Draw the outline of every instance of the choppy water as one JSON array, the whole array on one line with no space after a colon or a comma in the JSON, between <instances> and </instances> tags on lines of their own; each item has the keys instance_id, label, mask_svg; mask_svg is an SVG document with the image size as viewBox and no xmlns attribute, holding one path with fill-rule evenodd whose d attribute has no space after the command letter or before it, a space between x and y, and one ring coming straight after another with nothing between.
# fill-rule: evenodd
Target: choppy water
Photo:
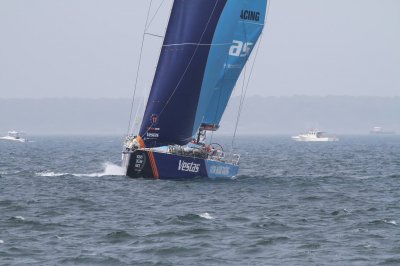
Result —
<instances>
[{"instance_id":1,"label":"choppy water","mask_svg":"<svg viewBox=\"0 0 400 266\"><path fill-rule=\"evenodd\" d=\"M27 143L0 142L0 265L242 265L400 265L400 137L344 137L337 143L296 143L285 137L239 138L238 149L242 155L241 174L236 180L218 181L203 180L185 181L157 181L121 177L119 166L120 137L34 137L35 142Z\"/></svg>"}]
</instances>

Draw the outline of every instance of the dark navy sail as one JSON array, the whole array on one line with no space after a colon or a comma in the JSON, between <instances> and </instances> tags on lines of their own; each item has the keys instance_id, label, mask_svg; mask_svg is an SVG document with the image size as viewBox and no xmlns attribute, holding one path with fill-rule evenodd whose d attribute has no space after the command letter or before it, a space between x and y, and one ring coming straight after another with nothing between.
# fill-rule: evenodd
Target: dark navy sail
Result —
<instances>
[{"instance_id":1,"label":"dark navy sail","mask_svg":"<svg viewBox=\"0 0 400 266\"><path fill-rule=\"evenodd\" d=\"M155 147L170 144L178 144L182 145L187 143L191 140L199 98L212 41L220 18L226 4L227 0L175 0L158 64L139 134L144 140L146 147Z\"/></svg>"}]
</instances>

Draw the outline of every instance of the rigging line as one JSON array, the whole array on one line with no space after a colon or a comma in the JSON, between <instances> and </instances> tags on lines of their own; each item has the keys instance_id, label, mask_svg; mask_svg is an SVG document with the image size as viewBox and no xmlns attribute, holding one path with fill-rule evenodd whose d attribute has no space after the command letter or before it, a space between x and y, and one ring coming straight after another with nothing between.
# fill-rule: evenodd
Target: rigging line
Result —
<instances>
[{"instance_id":1,"label":"rigging line","mask_svg":"<svg viewBox=\"0 0 400 266\"><path fill-rule=\"evenodd\" d=\"M159 35L150 33L148 33L146 31L145 35L147 35L155 37L163 38L164 36Z\"/></svg>"},{"instance_id":2,"label":"rigging line","mask_svg":"<svg viewBox=\"0 0 400 266\"><path fill-rule=\"evenodd\" d=\"M165 25L164 35L164 39L162 43L164 43L166 35L167 35L168 25L172 15L172 11L174 6L175 1L174 3L173 1L170 7L169 16L167 23L166 27ZM145 100L147 103L147 105L150 98L150 94L152 87L150 87L149 91L150 91L148 95L147 94L147 99ZM149 129L153 127L154 123L152 123L141 137L143 138L143 137L149 130ZM162 46L161 44L160 49L158 60L159 62L162 53L163 45ZM157 64L156 64L153 76L155 77L157 70ZM144 113L146 112L146 108L145 106ZM154 82L154 78L153 78L153 82ZM143 116L142 121L144 118ZM142 123L143 125L143 120ZM140 129L139 130L140 132Z\"/></svg>"},{"instance_id":3,"label":"rigging line","mask_svg":"<svg viewBox=\"0 0 400 266\"><path fill-rule=\"evenodd\" d=\"M192 55L188 64L181 77L173 91L171 95L168 99L166 103L165 103L158 116L160 118L167 105L168 105L175 93L187 72L200 46L198 45L197 45ZM207 30L212 18L217 6L219 2L219 0L217 0L214 6L206 25L204 30L201 35L199 43L201 43L202 39L203 39L204 35ZM153 122L151 125L141 137L143 137L149 130L153 125Z\"/></svg>"},{"instance_id":4,"label":"rigging line","mask_svg":"<svg viewBox=\"0 0 400 266\"><path fill-rule=\"evenodd\" d=\"M244 63L244 68L242 85L241 96L239 102L238 114L237 117L235 125L234 133L232 138L231 147L231 152L233 152L234 148L234 144L238 127L240 114L242 110L244 100L244 95L246 80L247 64L246 64L250 57L250 55L249 54L248 58L245 58ZM245 40L246 45L248 42L247 34L246 30L246 26L243 22L243 33Z\"/></svg>"},{"instance_id":5,"label":"rigging line","mask_svg":"<svg viewBox=\"0 0 400 266\"><path fill-rule=\"evenodd\" d=\"M134 117L133 122L132 130L134 130L136 127L138 115L140 111L140 110L142 107L142 102L140 102L138 108L136 109L136 113Z\"/></svg>"},{"instance_id":6,"label":"rigging line","mask_svg":"<svg viewBox=\"0 0 400 266\"><path fill-rule=\"evenodd\" d=\"M130 113L128 126L127 131L127 135L129 135L129 131L130 129L132 116L134 103L136 93L139 74L142 58L143 49L144 45L145 38L146 26L148 22L150 14L152 4L153 0L151 0L149 6L146 19L144 31L143 32L141 46L140 51L139 60L137 68L135 81L134 90L131 103Z\"/></svg>"},{"instance_id":7,"label":"rigging line","mask_svg":"<svg viewBox=\"0 0 400 266\"><path fill-rule=\"evenodd\" d=\"M162 1L156 10L156 11L153 16L150 20L146 26L145 33L147 35L160 38L164 38L165 37L161 35L148 32L147 32L156 16L158 13L162 5L164 4L165 0L162 0Z\"/></svg>"},{"instance_id":8,"label":"rigging line","mask_svg":"<svg viewBox=\"0 0 400 266\"><path fill-rule=\"evenodd\" d=\"M248 78L244 94L244 96L241 100L236 125L235 131L232 142L232 149L233 151L233 147L237 129L241 114L243 105L244 105L245 96L246 96L251 79L254 67L262 40L263 40L263 32L261 32L256 51L252 65L250 71L249 78ZM264 23L263 25L266 25L266 20L267 20L269 16L270 6L271 0L269 0L267 4L267 10Z\"/></svg>"},{"instance_id":9,"label":"rigging line","mask_svg":"<svg viewBox=\"0 0 400 266\"><path fill-rule=\"evenodd\" d=\"M260 35L260 40L257 47L255 56L252 65L250 73L249 78L247 81L246 90L245 89L245 94L246 96L247 92L253 71L253 70L257 56L259 49L260 46L263 38L263 31ZM272 0L269 0L267 6L267 11L265 20L268 20L269 14L268 16L270 9L270 4ZM265 21L264 22L263 26L264 25L266 24L266 21ZM244 99L243 100L244 102Z\"/></svg>"},{"instance_id":10,"label":"rigging line","mask_svg":"<svg viewBox=\"0 0 400 266\"><path fill-rule=\"evenodd\" d=\"M140 123L138 119L140 114L144 112L144 109L146 105L146 100L147 100L146 96L144 96L142 102L141 100L138 107L133 121L134 121L134 123L132 127L132 132L135 132L136 130L140 130L137 128L140 127ZM149 87L148 88L146 84L145 85L143 89L145 95L149 94L148 93ZM143 117L143 114L140 116Z\"/></svg>"},{"instance_id":11,"label":"rigging line","mask_svg":"<svg viewBox=\"0 0 400 266\"><path fill-rule=\"evenodd\" d=\"M150 20L148 24L146 24L145 30L147 33L147 31L155 18L157 15L162 5L164 4L165 0L162 0L162 1L156 10L156 11L153 16Z\"/></svg>"},{"instance_id":12,"label":"rigging line","mask_svg":"<svg viewBox=\"0 0 400 266\"><path fill-rule=\"evenodd\" d=\"M237 128L238 126L242 111L243 105L244 105L245 97L247 93L251 79L254 68L254 67L261 43L263 35L261 32L260 40L258 43L258 45L255 54L254 60L252 64L247 82L244 93L243 97L241 100L241 105L240 109L238 113L238 117L237 118L235 131L233 140L232 141L232 149L233 151L233 146L236 135Z\"/></svg>"},{"instance_id":13,"label":"rigging line","mask_svg":"<svg viewBox=\"0 0 400 266\"><path fill-rule=\"evenodd\" d=\"M240 115L241 111L242 111L244 94L245 89L246 77L247 67L245 64L244 69L243 75L242 88L241 97L240 97L238 113L235 125L234 133L232 138L231 147L231 151L233 154L234 148L234 142L235 140L238 127Z\"/></svg>"}]
</instances>

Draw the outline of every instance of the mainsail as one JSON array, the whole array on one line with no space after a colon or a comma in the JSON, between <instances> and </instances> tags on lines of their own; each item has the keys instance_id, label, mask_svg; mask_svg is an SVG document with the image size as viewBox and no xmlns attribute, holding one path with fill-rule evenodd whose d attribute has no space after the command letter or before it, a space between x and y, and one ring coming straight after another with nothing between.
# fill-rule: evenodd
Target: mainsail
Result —
<instances>
[{"instance_id":1,"label":"mainsail","mask_svg":"<svg viewBox=\"0 0 400 266\"><path fill-rule=\"evenodd\" d=\"M154 147L172 144L184 145L188 143L197 132L201 125L218 126L231 94L240 74L252 51L261 33L265 19L267 0L175 0L173 6L163 45L139 134L144 140L146 147Z\"/></svg>"}]
</instances>

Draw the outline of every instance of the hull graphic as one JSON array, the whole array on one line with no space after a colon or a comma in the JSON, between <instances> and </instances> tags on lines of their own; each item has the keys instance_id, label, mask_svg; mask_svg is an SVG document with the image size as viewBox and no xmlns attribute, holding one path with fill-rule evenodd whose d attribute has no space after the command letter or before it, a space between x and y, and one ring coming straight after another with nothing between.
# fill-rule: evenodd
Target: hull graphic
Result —
<instances>
[{"instance_id":1,"label":"hull graphic","mask_svg":"<svg viewBox=\"0 0 400 266\"><path fill-rule=\"evenodd\" d=\"M216 179L224 179L231 178L237 175L239 168L237 165L214 160L191 157L180 155L151 151L147 149L140 149L130 153L124 153L124 160L127 171L126 175L133 178L173 179L189 179L201 177Z\"/></svg>"}]
</instances>

